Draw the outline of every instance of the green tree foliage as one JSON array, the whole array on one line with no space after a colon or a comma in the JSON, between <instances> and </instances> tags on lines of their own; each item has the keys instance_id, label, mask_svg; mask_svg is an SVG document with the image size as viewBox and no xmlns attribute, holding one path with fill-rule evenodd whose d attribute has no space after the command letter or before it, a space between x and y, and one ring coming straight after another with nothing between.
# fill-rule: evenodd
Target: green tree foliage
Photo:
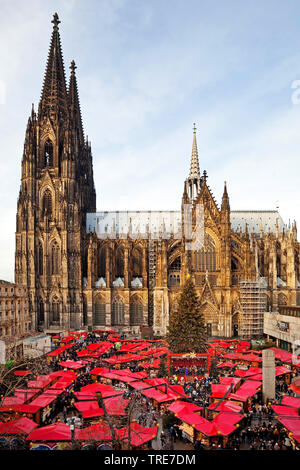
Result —
<instances>
[{"instance_id":1,"label":"green tree foliage","mask_svg":"<svg viewBox=\"0 0 300 470\"><path fill-rule=\"evenodd\" d=\"M167 336L167 340L171 351L175 353L194 352L196 353L205 352L207 348L206 341L206 328L204 322L203 316L200 309L201 305L192 281L189 277L183 287L179 300L177 309L173 312L171 312Z\"/></svg>"}]
</instances>

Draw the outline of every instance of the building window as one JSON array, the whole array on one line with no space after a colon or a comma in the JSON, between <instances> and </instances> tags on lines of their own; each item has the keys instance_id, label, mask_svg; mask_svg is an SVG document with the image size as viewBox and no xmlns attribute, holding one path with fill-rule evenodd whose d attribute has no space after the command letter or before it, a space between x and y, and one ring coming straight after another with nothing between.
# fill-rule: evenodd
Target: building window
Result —
<instances>
[{"instance_id":1,"label":"building window","mask_svg":"<svg viewBox=\"0 0 300 470\"><path fill-rule=\"evenodd\" d=\"M134 248L132 252L132 273L133 277L142 277L142 256L141 252L138 248Z\"/></svg>"},{"instance_id":2,"label":"building window","mask_svg":"<svg viewBox=\"0 0 300 470\"><path fill-rule=\"evenodd\" d=\"M97 299L95 304L94 307L94 316L93 323L96 325L105 325L106 323L106 304L101 301L102 300Z\"/></svg>"},{"instance_id":3,"label":"building window","mask_svg":"<svg viewBox=\"0 0 300 470\"><path fill-rule=\"evenodd\" d=\"M205 238L204 247L200 250L194 252L194 259L195 271L202 272L215 272L217 268L216 263L217 265L216 258L216 249L214 241L211 236L206 233Z\"/></svg>"},{"instance_id":4,"label":"building window","mask_svg":"<svg viewBox=\"0 0 300 470\"><path fill-rule=\"evenodd\" d=\"M38 245L38 251L37 255L38 259L38 274L41 275L43 274L43 250L41 242L39 242Z\"/></svg>"},{"instance_id":5,"label":"building window","mask_svg":"<svg viewBox=\"0 0 300 470\"><path fill-rule=\"evenodd\" d=\"M44 304L42 300L40 300L38 306L39 308L38 323L44 323Z\"/></svg>"},{"instance_id":6,"label":"building window","mask_svg":"<svg viewBox=\"0 0 300 470\"><path fill-rule=\"evenodd\" d=\"M56 275L59 274L60 270L60 251L59 246L57 242L54 242L51 249L51 273L52 275Z\"/></svg>"},{"instance_id":7,"label":"building window","mask_svg":"<svg viewBox=\"0 0 300 470\"><path fill-rule=\"evenodd\" d=\"M112 305L112 309L111 324L115 326L120 325L124 325L125 321L125 315L124 317L125 312L124 305L121 301L114 301Z\"/></svg>"},{"instance_id":8,"label":"building window","mask_svg":"<svg viewBox=\"0 0 300 470\"><path fill-rule=\"evenodd\" d=\"M142 325L143 323L143 306L140 300L134 300L134 301L130 303L130 324L131 326L138 325Z\"/></svg>"},{"instance_id":9,"label":"building window","mask_svg":"<svg viewBox=\"0 0 300 470\"><path fill-rule=\"evenodd\" d=\"M124 253L123 249L118 249L116 255L116 277L124 277Z\"/></svg>"},{"instance_id":10,"label":"building window","mask_svg":"<svg viewBox=\"0 0 300 470\"><path fill-rule=\"evenodd\" d=\"M42 209L42 216L45 217L45 216L49 218L50 220L52 217L52 197L51 193L49 189L47 189L44 194L43 196Z\"/></svg>"},{"instance_id":11,"label":"building window","mask_svg":"<svg viewBox=\"0 0 300 470\"><path fill-rule=\"evenodd\" d=\"M59 300L55 297L52 302L51 307L51 322L53 322L58 323L60 319L60 307Z\"/></svg>"},{"instance_id":12,"label":"building window","mask_svg":"<svg viewBox=\"0 0 300 470\"><path fill-rule=\"evenodd\" d=\"M44 154L44 167L52 167L53 165L53 145L50 139L47 139L46 143L45 141Z\"/></svg>"},{"instance_id":13,"label":"building window","mask_svg":"<svg viewBox=\"0 0 300 470\"><path fill-rule=\"evenodd\" d=\"M99 255L98 274L98 278L102 277L105 278L106 276L106 247L102 248Z\"/></svg>"}]
</instances>

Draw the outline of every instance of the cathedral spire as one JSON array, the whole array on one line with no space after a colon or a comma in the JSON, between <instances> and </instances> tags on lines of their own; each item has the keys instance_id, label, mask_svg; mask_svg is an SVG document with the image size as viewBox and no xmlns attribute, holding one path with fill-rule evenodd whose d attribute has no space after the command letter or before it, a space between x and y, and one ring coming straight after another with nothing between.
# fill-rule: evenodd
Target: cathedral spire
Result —
<instances>
[{"instance_id":1,"label":"cathedral spire","mask_svg":"<svg viewBox=\"0 0 300 470\"><path fill-rule=\"evenodd\" d=\"M68 99L70 114L72 125L75 129L78 134L80 144L84 144L84 135L80 107L78 91L77 82L75 71L77 67L74 60L72 60L70 68L71 72L69 84L68 95Z\"/></svg>"},{"instance_id":2,"label":"cathedral spire","mask_svg":"<svg viewBox=\"0 0 300 470\"><path fill-rule=\"evenodd\" d=\"M229 198L227 190L226 180L224 183L224 189L222 198L222 202L221 209L222 211L226 210L230 211Z\"/></svg>"},{"instance_id":3,"label":"cathedral spire","mask_svg":"<svg viewBox=\"0 0 300 470\"><path fill-rule=\"evenodd\" d=\"M192 150L191 161L189 179L200 179L199 161L198 158L197 142L196 137L196 129L195 124L194 122L193 133L193 139Z\"/></svg>"},{"instance_id":4,"label":"cathedral spire","mask_svg":"<svg viewBox=\"0 0 300 470\"><path fill-rule=\"evenodd\" d=\"M63 60L58 26L60 22L57 13L54 13L52 22L53 24L53 29L50 46L44 81L41 99L39 109L39 113L40 117L48 116L53 120L67 117L68 113L67 93Z\"/></svg>"}]
</instances>

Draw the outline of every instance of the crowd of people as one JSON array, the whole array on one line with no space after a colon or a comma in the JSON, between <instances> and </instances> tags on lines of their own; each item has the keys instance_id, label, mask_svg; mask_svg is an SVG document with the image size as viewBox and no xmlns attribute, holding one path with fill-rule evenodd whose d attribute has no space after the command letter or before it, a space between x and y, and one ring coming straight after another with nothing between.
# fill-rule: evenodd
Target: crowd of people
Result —
<instances>
[{"instance_id":1,"label":"crowd of people","mask_svg":"<svg viewBox=\"0 0 300 470\"><path fill-rule=\"evenodd\" d=\"M211 439L209 448L213 450L229 449L234 450L292 450L292 442L286 429L277 422L271 405L280 404L283 394L295 396L282 376L276 379L276 398L263 403L262 392L258 391L251 399L248 405L242 411L244 418L235 432L226 439L222 436ZM155 450L164 449L171 450L175 448L193 448L197 451L208 449L207 445L197 440L193 443L190 442L179 421L175 419L170 426L165 424L170 414L167 410L168 403L155 407L153 401L142 394L138 390L134 390L126 383L115 383L117 391L122 390L124 399L134 398L134 408L131 418L145 427L159 426L157 438L147 444ZM173 375L169 380L169 386L181 384L184 392L190 398L188 399L204 409L203 415L211 402L210 397L212 389L212 384L220 384L220 371L215 370L208 376L203 364L190 366L181 365L171 368ZM100 357L89 362L83 370L77 376L71 390L67 390L59 396L46 419L43 425L53 423L59 420L68 424L73 419L77 419L78 425L82 424L81 416L74 406L74 393L80 391L82 387L93 383L90 371L95 367L109 367L103 360L116 354L117 348L115 345ZM43 374L55 371L61 370L60 362L69 360L76 361L80 358L77 353L91 344L106 340L107 335L88 333L85 339L81 338L76 340L73 347L65 350L59 359L55 359L48 365L45 360ZM119 365L134 372L138 372L145 369L135 363ZM233 371L225 373L228 376L234 376Z\"/></svg>"}]
</instances>

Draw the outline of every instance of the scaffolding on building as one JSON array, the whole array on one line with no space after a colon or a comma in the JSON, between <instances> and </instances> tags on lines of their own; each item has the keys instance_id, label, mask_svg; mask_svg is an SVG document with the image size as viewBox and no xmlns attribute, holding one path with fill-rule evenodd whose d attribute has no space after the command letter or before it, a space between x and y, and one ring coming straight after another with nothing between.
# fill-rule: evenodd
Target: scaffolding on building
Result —
<instances>
[{"instance_id":1,"label":"scaffolding on building","mask_svg":"<svg viewBox=\"0 0 300 470\"><path fill-rule=\"evenodd\" d=\"M240 281L240 303L242 308L239 329L239 336L246 339L261 337L263 335L264 315L267 309L267 299L265 285L262 279L255 281Z\"/></svg>"},{"instance_id":2,"label":"scaffolding on building","mask_svg":"<svg viewBox=\"0 0 300 470\"><path fill-rule=\"evenodd\" d=\"M149 240L149 272L148 279L149 283L148 296L148 316L149 326L153 326L154 312L154 289L155 285L156 267L156 246L154 240L150 239Z\"/></svg>"}]
</instances>

